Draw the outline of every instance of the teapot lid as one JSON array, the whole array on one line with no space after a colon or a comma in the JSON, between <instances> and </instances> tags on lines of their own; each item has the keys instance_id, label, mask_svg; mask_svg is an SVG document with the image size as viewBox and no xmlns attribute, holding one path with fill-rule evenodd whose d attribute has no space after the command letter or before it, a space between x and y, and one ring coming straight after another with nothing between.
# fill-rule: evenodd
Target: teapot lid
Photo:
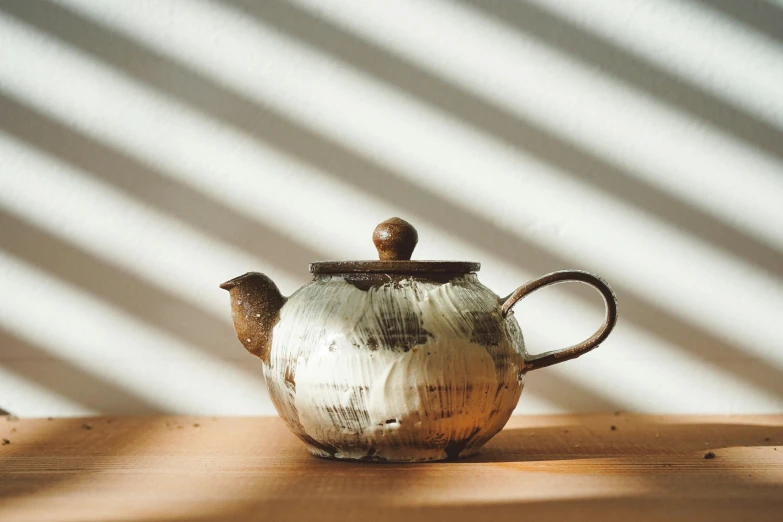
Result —
<instances>
[{"instance_id":1,"label":"teapot lid","mask_svg":"<svg viewBox=\"0 0 783 522\"><path fill-rule=\"evenodd\" d=\"M381 223L374 229L373 240L379 255L380 260L354 261L325 261L310 263L310 272L315 274L356 273L372 272L379 273L466 273L479 271L480 263L460 261L411 261L410 258L418 241L418 234L416 230L410 223L395 217Z\"/></svg>"}]
</instances>

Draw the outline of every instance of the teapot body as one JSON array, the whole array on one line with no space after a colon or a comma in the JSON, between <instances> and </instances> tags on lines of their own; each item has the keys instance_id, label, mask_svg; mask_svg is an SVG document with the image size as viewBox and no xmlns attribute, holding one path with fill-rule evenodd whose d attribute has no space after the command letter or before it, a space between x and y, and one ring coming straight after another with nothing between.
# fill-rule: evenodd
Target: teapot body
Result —
<instances>
[{"instance_id":1,"label":"teapot body","mask_svg":"<svg viewBox=\"0 0 783 522\"><path fill-rule=\"evenodd\" d=\"M475 273L437 275L345 274L316 275L313 281L290 296L281 309L264 362L264 370L271 398L280 415L313 454L324 457L384 461L423 461L462 457L474 454L505 425L516 406L523 387L525 354L523 338L513 314L503 314L499 297L479 282Z\"/></svg>"},{"instance_id":2,"label":"teapot body","mask_svg":"<svg viewBox=\"0 0 783 522\"><path fill-rule=\"evenodd\" d=\"M580 357L598 347L608 336L617 322L617 299L610 286L598 276L578 270L559 270L529 281L502 300L477 280L478 263L462 261L410 261L419 234L413 226L398 217L379 223L372 236L380 261L321 261L309 265L315 279L286 299L268 276L251 271L219 285L230 293L233 324L238 338L247 351L262 359L271 399L284 421L315 456L374 461L413 462L465 457L474 454L504 426L518 403L526 373ZM565 282L590 284L602 295L606 310L605 322L592 336L573 346L529 356L513 313L514 306L526 296L544 287Z\"/></svg>"}]
</instances>

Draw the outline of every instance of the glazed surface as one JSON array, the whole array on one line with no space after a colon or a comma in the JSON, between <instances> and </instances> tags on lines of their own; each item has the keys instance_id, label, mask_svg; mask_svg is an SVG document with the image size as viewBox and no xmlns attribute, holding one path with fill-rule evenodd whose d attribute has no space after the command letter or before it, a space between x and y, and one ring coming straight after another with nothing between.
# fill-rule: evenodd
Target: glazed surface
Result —
<instances>
[{"instance_id":1,"label":"glazed surface","mask_svg":"<svg viewBox=\"0 0 783 522\"><path fill-rule=\"evenodd\" d=\"M273 331L270 358L264 369L272 400L284 420L315 455L339 458L402 461L436 460L471 455L503 427L517 404L523 384L524 341L514 318L501 318L498 296L479 283L475 274L463 274L446 283L408 279L396 280L364 290L336 275L318 278L292 295L280 311L280 319Z\"/></svg>"}]
</instances>

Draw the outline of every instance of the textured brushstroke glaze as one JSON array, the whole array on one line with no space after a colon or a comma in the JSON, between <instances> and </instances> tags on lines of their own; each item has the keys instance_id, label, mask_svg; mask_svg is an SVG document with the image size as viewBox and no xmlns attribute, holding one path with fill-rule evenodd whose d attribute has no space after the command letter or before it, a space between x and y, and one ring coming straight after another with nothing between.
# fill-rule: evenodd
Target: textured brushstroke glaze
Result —
<instances>
[{"instance_id":1,"label":"textured brushstroke glaze","mask_svg":"<svg viewBox=\"0 0 783 522\"><path fill-rule=\"evenodd\" d=\"M475 274L463 274L443 283L407 278L363 290L338 275L320 277L293 294L282 307L278 322L273 331L270 357L263 367L271 396L280 415L315 455L339 458L396 461L440 460L473 454L505 425L518 401L523 386L524 344L514 316L502 317L498 296L479 283Z\"/></svg>"}]
</instances>

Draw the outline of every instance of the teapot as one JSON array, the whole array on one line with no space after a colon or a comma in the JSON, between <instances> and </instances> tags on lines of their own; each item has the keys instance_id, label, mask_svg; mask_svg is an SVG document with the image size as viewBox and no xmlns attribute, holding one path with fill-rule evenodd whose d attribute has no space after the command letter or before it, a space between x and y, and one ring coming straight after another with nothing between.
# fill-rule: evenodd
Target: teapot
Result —
<instances>
[{"instance_id":1,"label":"teapot","mask_svg":"<svg viewBox=\"0 0 783 522\"><path fill-rule=\"evenodd\" d=\"M528 372L581 356L599 346L611 332L617 321L617 300L607 282L587 272L572 270L556 271L524 284L502 299L478 281L479 263L456 261L415 261L409 260L418 241L417 229L402 219L392 218L378 225L372 236L380 257L378 261L323 261L310 264L313 279L286 299L269 277L257 272L248 273L219 285L230 292L232 316L237 337L247 351L261 359L270 397L282 419L313 455L330 458L391 462L416 462L470 457L503 428L516 407ZM576 346L534 355L528 354L513 309L516 303L539 288L567 281L586 283L600 291L606 307L605 321L596 333Z\"/></svg>"}]
</instances>

